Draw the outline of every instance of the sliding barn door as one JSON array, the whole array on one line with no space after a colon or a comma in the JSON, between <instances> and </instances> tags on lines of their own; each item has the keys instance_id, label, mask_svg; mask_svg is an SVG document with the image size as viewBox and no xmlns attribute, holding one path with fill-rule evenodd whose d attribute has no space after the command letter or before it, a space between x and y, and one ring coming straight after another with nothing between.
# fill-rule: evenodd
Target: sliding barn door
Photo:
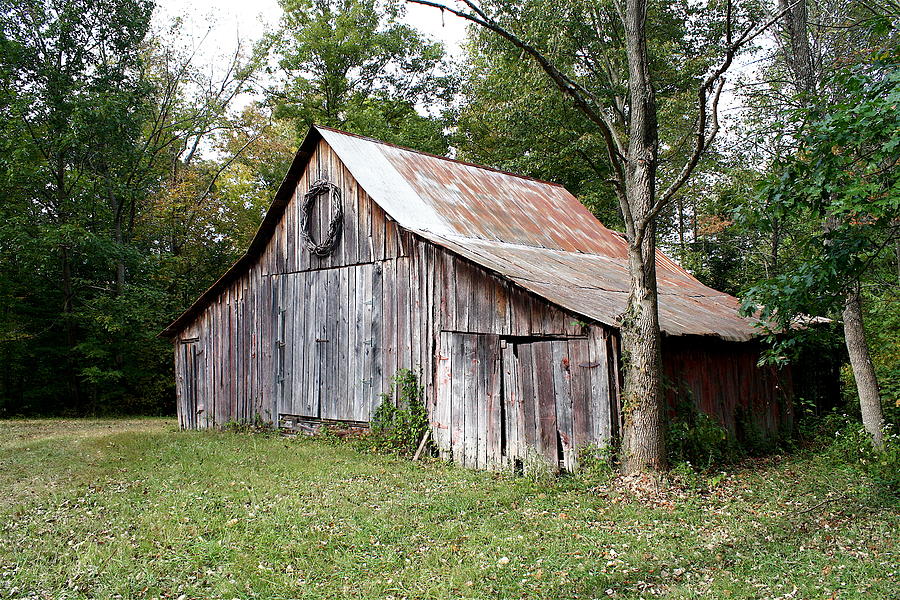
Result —
<instances>
[{"instance_id":1,"label":"sliding barn door","mask_svg":"<svg viewBox=\"0 0 900 600\"><path fill-rule=\"evenodd\" d=\"M437 371L437 399L432 419L435 440L443 456L453 459L456 463L470 468L497 469L503 465L503 427L502 423L500 345L499 337L495 335L441 332Z\"/></svg>"},{"instance_id":2,"label":"sliding barn door","mask_svg":"<svg viewBox=\"0 0 900 600\"><path fill-rule=\"evenodd\" d=\"M275 388L279 414L318 419L364 422L369 421L374 406L379 402L383 384L382 311L381 307L382 273L379 265L363 265L277 275L274 281L275 306L278 313L273 321L275 325Z\"/></svg>"},{"instance_id":3,"label":"sliding barn door","mask_svg":"<svg viewBox=\"0 0 900 600\"><path fill-rule=\"evenodd\" d=\"M603 444L609 440L611 430L608 353L603 339L573 338L561 339L511 338L504 341L495 335L442 332L436 372L436 401L432 416L434 439L443 456L467 467L492 469L507 468L528 470L542 465L554 469L575 470L579 450L586 446Z\"/></svg>"},{"instance_id":4,"label":"sliding barn door","mask_svg":"<svg viewBox=\"0 0 900 600\"><path fill-rule=\"evenodd\" d=\"M595 440L595 424L592 419L597 411L592 411L591 369L597 366L590 359L588 340L581 338L534 341L520 343L508 342L503 350L503 363L505 410L508 415L506 435L509 460L526 468L538 459L554 469L561 468L571 471L575 468L578 449Z\"/></svg>"}]
</instances>

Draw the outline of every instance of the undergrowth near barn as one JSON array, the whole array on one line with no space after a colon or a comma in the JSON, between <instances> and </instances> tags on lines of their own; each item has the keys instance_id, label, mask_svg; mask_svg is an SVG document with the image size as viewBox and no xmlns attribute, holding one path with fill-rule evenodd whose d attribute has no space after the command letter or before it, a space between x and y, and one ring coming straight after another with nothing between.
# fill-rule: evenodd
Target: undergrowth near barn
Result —
<instances>
[{"instance_id":1,"label":"undergrowth near barn","mask_svg":"<svg viewBox=\"0 0 900 600\"><path fill-rule=\"evenodd\" d=\"M861 471L824 453L755 460L698 481L675 480L655 487L640 479L611 479L604 469L590 469L586 475L544 480L463 470L437 461L412 462L392 456L360 453L348 445L236 432L178 432L172 420L151 419L123 421L0 421L0 598L445 598L693 598L896 598L900 574L898 501Z\"/></svg>"}]
</instances>

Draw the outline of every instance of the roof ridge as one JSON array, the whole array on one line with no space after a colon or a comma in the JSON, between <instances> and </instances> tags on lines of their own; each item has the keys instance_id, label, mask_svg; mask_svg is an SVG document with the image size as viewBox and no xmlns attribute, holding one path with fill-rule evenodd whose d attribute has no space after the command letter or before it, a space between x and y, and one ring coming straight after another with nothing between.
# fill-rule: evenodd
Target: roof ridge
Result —
<instances>
[{"instance_id":1,"label":"roof ridge","mask_svg":"<svg viewBox=\"0 0 900 600\"><path fill-rule=\"evenodd\" d=\"M482 170L493 172L517 178L566 189L563 184L545 180L475 163L452 158L431 153L388 142L367 136L346 131L335 128L314 123L312 127L318 129L323 129L340 134L405 151Z\"/></svg>"}]
</instances>

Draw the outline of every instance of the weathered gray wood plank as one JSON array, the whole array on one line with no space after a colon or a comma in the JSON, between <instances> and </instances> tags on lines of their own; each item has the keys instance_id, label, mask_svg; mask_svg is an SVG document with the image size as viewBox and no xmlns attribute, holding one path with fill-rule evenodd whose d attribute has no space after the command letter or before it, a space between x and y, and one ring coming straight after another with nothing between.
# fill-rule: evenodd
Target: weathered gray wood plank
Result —
<instances>
[{"instance_id":1,"label":"weathered gray wood plank","mask_svg":"<svg viewBox=\"0 0 900 600\"><path fill-rule=\"evenodd\" d=\"M552 363L552 350L551 341L535 342L533 346L534 351L533 355L536 374L536 394L538 402L539 440L539 450L551 466L555 467L558 461L557 442L557 430L554 381Z\"/></svg>"},{"instance_id":2,"label":"weathered gray wood plank","mask_svg":"<svg viewBox=\"0 0 900 600\"><path fill-rule=\"evenodd\" d=\"M433 438L442 459L450 458L452 452L451 435L451 410L453 398L452 391L452 383L453 363L452 358L454 354L451 344L451 334L445 332L440 334L439 350L436 357L436 397L435 406L431 416Z\"/></svg>"},{"instance_id":3,"label":"weathered gray wood plank","mask_svg":"<svg viewBox=\"0 0 900 600\"><path fill-rule=\"evenodd\" d=\"M557 430L559 438L558 443L562 448L562 456L563 468L570 472L574 470L575 462L575 450L573 424L573 401L570 394L571 388L571 366L567 340L558 340L550 342L552 349L552 370L554 382L554 392L556 403L556 410Z\"/></svg>"}]
</instances>

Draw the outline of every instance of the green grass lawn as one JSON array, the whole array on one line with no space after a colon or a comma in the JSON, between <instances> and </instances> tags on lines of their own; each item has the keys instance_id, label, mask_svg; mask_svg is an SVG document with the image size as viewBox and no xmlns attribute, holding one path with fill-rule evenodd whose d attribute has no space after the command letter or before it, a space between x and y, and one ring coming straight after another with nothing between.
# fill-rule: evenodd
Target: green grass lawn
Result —
<instances>
[{"instance_id":1,"label":"green grass lawn","mask_svg":"<svg viewBox=\"0 0 900 600\"><path fill-rule=\"evenodd\" d=\"M173 419L0 421L0 598L653 598L900 598L900 513L896 500L872 487L863 475L814 456L773 459L733 469L710 490L700 491L673 486L658 491L581 476L548 481L463 470L434 460L419 463L358 452L346 444L237 433L179 432Z\"/></svg>"}]
</instances>

